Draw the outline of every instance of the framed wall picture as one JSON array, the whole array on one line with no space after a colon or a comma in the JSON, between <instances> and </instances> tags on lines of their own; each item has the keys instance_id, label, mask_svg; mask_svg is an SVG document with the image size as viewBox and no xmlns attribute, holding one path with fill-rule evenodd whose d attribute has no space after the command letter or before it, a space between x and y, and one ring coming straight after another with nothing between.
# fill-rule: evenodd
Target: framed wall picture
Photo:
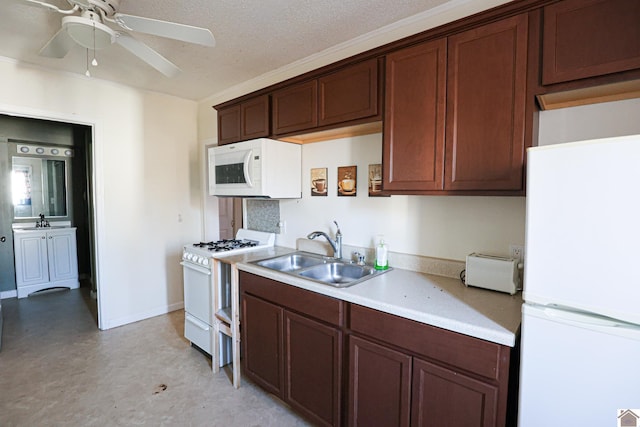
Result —
<instances>
[{"instance_id":1,"label":"framed wall picture","mask_svg":"<svg viewBox=\"0 0 640 427\"><path fill-rule=\"evenodd\" d=\"M382 164L370 164L368 167L368 192L370 197L378 197L383 196L382 191Z\"/></svg>"},{"instance_id":2,"label":"framed wall picture","mask_svg":"<svg viewBox=\"0 0 640 427\"><path fill-rule=\"evenodd\" d=\"M327 168L311 168L311 196L327 196Z\"/></svg>"},{"instance_id":3,"label":"framed wall picture","mask_svg":"<svg viewBox=\"0 0 640 427\"><path fill-rule=\"evenodd\" d=\"M357 166L352 166L338 167L337 177L338 187L338 196L356 196L357 192Z\"/></svg>"}]
</instances>

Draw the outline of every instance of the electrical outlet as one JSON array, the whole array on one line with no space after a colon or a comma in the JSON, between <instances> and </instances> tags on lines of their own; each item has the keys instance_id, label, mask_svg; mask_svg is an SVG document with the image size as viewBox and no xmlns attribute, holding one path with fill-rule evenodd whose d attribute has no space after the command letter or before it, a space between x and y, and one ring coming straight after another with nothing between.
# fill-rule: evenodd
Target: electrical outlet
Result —
<instances>
[{"instance_id":1,"label":"electrical outlet","mask_svg":"<svg viewBox=\"0 0 640 427\"><path fill-rule=\"evenodd\" d=\"M279 234L285 234L286 232L286 221L284 220L280 220L277 225L278 225L279 229Z\"/></svg>"},{"instance_id":2,"label":"electrical outlet","mask_svg":"<svg viewBox=\"0 0 640 427\"><path fill-rule=\"evenodd\" d=\"M512 244L509 247L510 253L510 257L512 258L519 259L521 262L524 261L524 246Z\"/></svg>"}]
</instances>

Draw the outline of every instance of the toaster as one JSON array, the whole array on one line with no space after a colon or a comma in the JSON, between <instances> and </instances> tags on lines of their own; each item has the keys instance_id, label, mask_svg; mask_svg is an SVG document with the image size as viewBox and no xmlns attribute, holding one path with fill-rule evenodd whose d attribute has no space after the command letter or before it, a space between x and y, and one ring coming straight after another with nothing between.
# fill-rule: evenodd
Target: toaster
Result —
<instances>
[{"instance_id":1,"label":"toaster","mask_svg":"<svg viewBox=\"0 0 640 427\"><path fill-rule=\"evenodd\" d=\"M465 285L503 292L513 295L521 288L521 283L519 265L518 259L473 253L466 256Z\"/></svg>"}]
</instances>

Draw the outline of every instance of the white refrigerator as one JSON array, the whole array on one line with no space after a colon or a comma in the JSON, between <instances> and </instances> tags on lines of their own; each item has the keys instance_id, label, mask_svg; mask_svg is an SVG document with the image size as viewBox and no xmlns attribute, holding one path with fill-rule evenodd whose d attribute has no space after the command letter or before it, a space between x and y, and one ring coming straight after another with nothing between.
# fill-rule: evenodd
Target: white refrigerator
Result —
<instances>
[{"instance_id":1,"label":"white refrigerator","mask_svg":"<svg viewBox=\"0 0 640 427\"><path fill-rule=\"evenodd\" d=\"M582 426L619 426L621 410L630 409L640 417L640 276L637 268L640 263L640 135L635 135L532 148L528 150L525 266L518 422L519 427Z\"/></svg>"}]
</instances>

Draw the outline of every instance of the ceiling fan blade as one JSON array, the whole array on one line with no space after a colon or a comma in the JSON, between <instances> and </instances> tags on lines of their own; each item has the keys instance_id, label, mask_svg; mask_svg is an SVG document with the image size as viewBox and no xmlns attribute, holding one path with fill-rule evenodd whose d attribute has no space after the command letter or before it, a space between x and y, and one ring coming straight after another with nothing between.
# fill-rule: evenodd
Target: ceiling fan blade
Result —
<instances>
[{"instance_id":1,"label":"ceiling fan blade","mask_svg":"<svg viewBox=\"0 0 640 427\"><path fill-rule=\"evenodd\" d=\"M215 46L215 39L210 30L203 28L170 22L136 16L119 13L116 13L113 18L114 21L127 30L150 34L159 36L212 47Z\"/></svg>"},{"instance_id":2,"label":"ceiling fan blade","mask_svg":"<svg viewBox=\"0 0 640 427\"><path fill-rule=\"evenodd\" d=\"M125 33L117 33L116 42L133 54L163 74L168 77L176 77L181 71L178 67L165 58L157 52L145 44Z\"/></svg>"},{"instance_id":3,"label":"ceiling fan blade","mask_svg":"<svg viewBox=\"0 0 640 427\"><path fill-rule=\"evenodd\" d=\"M19 2L24 4L41 8L55 11L59 11L59 9L57 6L44 2L36 0L18 0Z\"/></svg>"},{"instance_id":4,"label":"ceiling fan blade","mask_svg":"<svg viewBox=\"0 0 640 427\"><path fill-rule=\"evenodd\" d=\"M56 58L64 58L71 49L71 48L75 46L75 42L62 27L47 43L44 47L40 50L39 55L47 57Z\"/></svg>"},{"instance_id":5,"label":"ceiling fan blade","mask_svg":"<svg viewBox=\"0 0 640 427\"><path fill-rule=\"evenodd\" d=\"M75 5L70 9L66 10L49 3L37 0L17 0L24 4L41 8L57 12L64 14L71 14L77 11L79 7Z\"/></svg>"}]
</instances>

